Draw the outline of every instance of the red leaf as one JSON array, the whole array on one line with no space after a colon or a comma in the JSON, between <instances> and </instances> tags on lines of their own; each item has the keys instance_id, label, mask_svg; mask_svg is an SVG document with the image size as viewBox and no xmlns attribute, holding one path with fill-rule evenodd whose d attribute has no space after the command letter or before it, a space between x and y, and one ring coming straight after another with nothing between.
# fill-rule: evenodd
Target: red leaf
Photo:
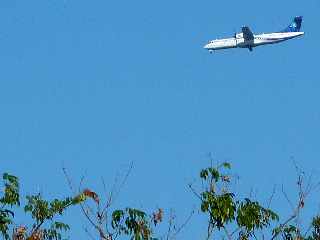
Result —
<instances>
[{"instance_id":1,"label":"red leaf","mask_svg":"<svg viewBox=\"0 0 320 240\"><path fill-rule=\"evenodd\" d=\"M91 198L98 204L99 204L99 198L97 194L89 189L85 189L83 192L84 195Z\"/></svg>"}]
</instances>

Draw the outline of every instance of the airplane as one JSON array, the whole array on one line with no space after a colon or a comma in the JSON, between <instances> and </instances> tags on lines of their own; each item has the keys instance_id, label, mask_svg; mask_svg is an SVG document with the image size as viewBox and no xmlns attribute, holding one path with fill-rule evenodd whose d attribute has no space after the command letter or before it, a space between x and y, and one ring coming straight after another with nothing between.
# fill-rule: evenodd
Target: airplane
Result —
<instances>
[{"instance_id":1,"label":"airplane","mask_svg":"<svg viewBox=\"0 0 320 240\"><path fill-rule=\"evenodd\" d=\"M231 38L220 39L214 40L209 41L204 47L206 49L211 53L215 50L225 49L232 48L248 48L250 52L255 47L268 44L273 44L285 41L294 38L304 35L304 32L300 32L302 21L302 16L297 16L288 27L281 31L272 33L265 33L256 35L252 32L248 26L242 26L242 33L237 33Z\"/></svg>"}]
</instances>

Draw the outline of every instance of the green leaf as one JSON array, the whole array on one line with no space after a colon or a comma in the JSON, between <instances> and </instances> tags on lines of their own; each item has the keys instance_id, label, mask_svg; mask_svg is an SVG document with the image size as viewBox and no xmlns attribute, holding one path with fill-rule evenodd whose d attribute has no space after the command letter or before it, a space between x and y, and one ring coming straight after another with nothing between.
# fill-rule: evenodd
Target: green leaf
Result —
<instances>
[{"instance_id":1,"label":"green leaf","mask_svg":"<svg viewBox=\"0 0 320 240\"><path fill-rule=\"evenodd\" d=\"M218 182L220 175L219 171L217 169L213 168L210 168L208 169L212 177L215 181L216 182Z\"/></svg>"},{"instance_id":2,"label":"green leaf","mask_svg":"<svg viewBox=\"0 0 320 240\"><path fill-rule=\"evenodd\" d=\"M204 179L205 181L207 179L208 175L208 170L207 169L203 169L200 173L200 178Z\"/></svg>"},{"instance_id":3,"label":"green leaf","mask_svg":"<svg viewBox=\"0 0 320 240\"><path fill-rule=\"evenodd\" d=\"M272 211L273 210L263 208L258 202L252 202L250 199L246 198L243 202L240 203L238 208L237 211L237 218L236 218L238 226L244 229L245 229L246 232L250 234L257 229L262 229L270 225L270 222L279 219L278 215Z\"/></svg>"},{"instance_id":4,"label":"green leaf","mask_svg":"<svg viewBox=\"0 0 320 240\"><path fill-rule=\"evenodd\" d=\"M3 182L5 187L4 190L4 195L1 199L0 197L0 203L2 203L4 205L10 205L11 207L15 205L19 206L20 205L19 186L18 178L12 175L7 174L9 173L4 173L3 176Z\"/></svg>"},{"instance_id":5,"label":"green leaf","mask_svg":"<svg viewBox=\"0 0 320 240\"><path fill-rule=\"evenodd\" d=\"M231 169L231 164L227 162L225 162L222 164L224 168Z\"/></svg>"},{"instance_id":6,"label":"green leaf","mask_svg":"<svg viewBox=\"0 0 320 240\"><path fill-rule=\"evenodd\" d=\"M116 230L119 234L122 234L130 236L130 239L149 239L151 238L151 234L150 219L148 218L147 217L146 213L138 209L132 208L127 208L124 210L115 210L112 214L112 220L111 224L112 228Z\"/></svg>"}]
</instances>

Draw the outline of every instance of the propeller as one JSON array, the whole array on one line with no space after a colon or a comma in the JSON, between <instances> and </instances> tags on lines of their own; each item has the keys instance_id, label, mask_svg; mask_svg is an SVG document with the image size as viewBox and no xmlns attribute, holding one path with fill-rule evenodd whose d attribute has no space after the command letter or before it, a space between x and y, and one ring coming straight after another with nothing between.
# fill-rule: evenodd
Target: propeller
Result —
<instances>
[{"instance_id":1,"label":"propeller","mask_svg":"<svg viewBox=\"0 0 320 240\"><path fill-rule=\"evenodd\" d=\"M237 46L237 33L234 29L234 38Z\"/></svg>"}]
</instances>

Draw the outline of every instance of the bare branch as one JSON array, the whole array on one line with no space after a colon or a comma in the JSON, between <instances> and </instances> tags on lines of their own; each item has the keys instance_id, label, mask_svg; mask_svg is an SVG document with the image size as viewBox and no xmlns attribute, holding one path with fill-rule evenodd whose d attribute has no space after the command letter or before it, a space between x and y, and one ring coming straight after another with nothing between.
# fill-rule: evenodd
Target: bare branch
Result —
<instances>
[{"instance_id":1,"label":"bare branch","mask_svg":"<svg viewBox=\"0 0 320 240\"><path fill-rule=\"evenodd\" d=\"M73 193L75 195L77 194L74 189L76 188L74 187L71 179L67 173L67 171L65 167L62 168L62 169L67 181L68 185L70 189Z\"/></svg>"},{"instance_id":2,"label":"bare branch","mask_svg":"<svg viewBox=\"0 0 320 240\"><path fill-rule=\"evenodd\" d=\"M272 201L276 191L276 185L274 185L273 188L271 195L268 202L267 207L270 208Z\"/></svg>"},{"instance_id":3,"label":"bare branch","mask_svg":"<svg viewBox=\"0 0 320 240\"><path fill-rule=\"evenodd\" d=\"M195 212L195 210L192 210L190 214L187 218L183 223L183 224L179 226L179 227L175 232L173 235L173 239L174 238L184 229L191 219Z\"/></svg>"},{"instance_id":4,"label":"bare branch","mask_svg":"<svg viewBox=\"0 0 320 240\"><path fill-rule=\"evenodd\" d=\"M236 233L242 228L238 227L231 233L231 237L232 236Z\"/></svg>"},{"instance_id":5,"label":"bare branch","mask_svg":"<svg viewBox=\"0 0 320 240\"><path fill-rule=\"evenodd\" d=\"M89 222L99 233L101 238L103 239L107 239L104 234L102 228L99 227L90 216L89 213L89 211L93 212L93 210L88 206L82 203L80 203L80 207L82 212ZM66 168L63 168L63 171L68 183L69 187L73 192L75 191L72 183L71 179L67 173ZM84 175L81 179L78 189L78 193L82 192L81 191L81 187L84 180Z\"/></svg>"},{"instance_id":6,"label":"bare branch","mask_svg":"<svg viewBox=\"0 0 320 240\"><path fill-rule=\"evenodd\" d=\"M189 189L190 189L195 196L202 202L202 198L196 191L192 186L191 184L188 184Z\"/></svg>"},{"instance_id":7,"label":"bare branch","mask_svg":"<svg viewBox=\"0 0 320 240\"><path fill-rule=\"evenodd\" d=\"M210 221L208 225L207 232L207 238L205 239L209 240L213 232L214 227L211 221Z\"/></svg>"},{"instance_id":8,"label":"bare branch","mask_svg":"<svg viewBox=\"0 0 320 240\"><path fill-rule=\"evenodd\" d=\"M223 226L223 228L228 239L228 240L232 240L232 238L231 234L230 234L225 226Z\"/></svg>"},{"instance_id":9,"label":"bare branch","mask_svg":"<svg viewBox=\"0 0 320 240\"><path fill-rule=\"evenodd\" d=\"M292 216L287 219L284 223L280 224L280 228L283 229L283 227L284 227L291 221L295 218L296 218L296 214L293 214ZM281 233L279 232L277 233L276 233L272 236L271 240L273 240Z\"/></svg>"},{"instance_id":10,"label":"bare branch","mask_svg":"<svg viewBox=\"0 0 320 240\"><path fill-rule=\"evenodd\" d=\"M282 192L284 196L289 204L292 210L295 211L295 207L294 206L290 200L287 194L284 189L284 187L282 184Z\"/></svg>"},{"instance_id":11,"label":"bare branch","mask_svg":"<svg viewBox=\"0 0 320 240\"><path fill-rule=\"evenodd\" d=\"M96 240L89 231L86 227L83 227L83 230L86 232L90 239L95 240Z\"/></svg>"},{"instance_id":12,"label":"bare branch","mask_svg":"<svg viewBox=\"0 0 320 240\"><path fill-rule=\"evenodd\" d=\"M299 169L297 165L295 163L295 167L298 175L297 185L298 187L298 202L295 208L292 203L289 199L282 184L282 192L288 202L293 210L293 212L291 216L284 222L280 225L280 229L282 229L291 221L295 219L296 219L296 223L298 227L299 232L300 231L299 220L299 216L302 208L304 208L305 202L307 196L311 191L311 175L309 178L307 186L306 186L304 190L303 184L304 178L303 178L305 173ZM280 233L280 231L272 236L271 240L275 239Z\"/></svg>"},{"instance_id":13,"label":"bare branch","mask_svg":"<svg viewBox=\"0 0 320 240\"><path fill-rule=\"evenodd\" d=\"M166 240L169 240L171 234L172 228L173 226L175 229L174 222L175 216L172 209L171 208L170 213L169 223L168 230L166 236Z\"/></svg>"},{"instance_id":14,"label":"bare branch","mask_svg":"<svg viewBox=\"0 0 320 240\"><path fill-rule=\"evenodd\" d=\"M125 176L124 176L123 180L119 186L117 193L115 195L114 199L116 200L119 195L121 190L124 186L127 181L128 178L133 168L133 162L131 162L129 167L127 171Z\"/></svg>"}]
</instances>

